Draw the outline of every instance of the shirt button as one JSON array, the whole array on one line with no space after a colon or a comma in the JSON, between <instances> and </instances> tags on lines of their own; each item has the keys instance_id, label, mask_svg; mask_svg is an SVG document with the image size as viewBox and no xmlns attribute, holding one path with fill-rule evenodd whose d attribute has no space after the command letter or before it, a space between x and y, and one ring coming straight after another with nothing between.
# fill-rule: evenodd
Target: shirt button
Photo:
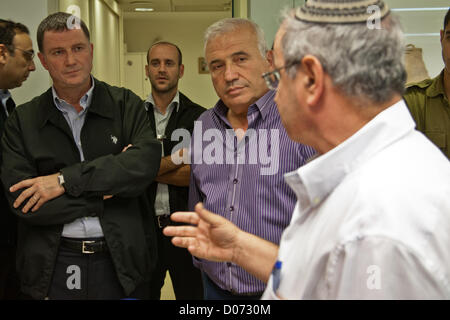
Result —
<instances>
[{"instance_id":1,"label":"shirt button","mask_svg":"<svg viewBox=\"0 0 450 320\"><path fill-rule=\"evenodd\" d=\"M231 263L229 262L226 263L227 267L231 267Z\"/></svg>"},{"instance_id":2,"label":"shirt button","mask_svg":"<svg viewBox=\"0 0 450 320\"><path fill-rule=\"evenodd\" d=\"M239 183L238 182L238 179L234 179L233 182L235 184Z\"/></svg>"},{"instance_id":3,"label":"shirt button","mask_svg":"<svg viewBox=\"0 0 450 320\"><path fill-rule=\"evenodd\" d=\"M234 211L234 206L230 206L230 211Z\"/></svg>"}]
</instances>

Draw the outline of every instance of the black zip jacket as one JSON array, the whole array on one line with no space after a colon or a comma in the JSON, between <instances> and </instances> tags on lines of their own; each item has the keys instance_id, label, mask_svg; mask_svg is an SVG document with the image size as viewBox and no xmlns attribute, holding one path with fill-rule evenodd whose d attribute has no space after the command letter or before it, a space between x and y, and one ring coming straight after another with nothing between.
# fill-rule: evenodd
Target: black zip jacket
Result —
<instances>
[{"instance_id":1,"label":"black zip jacket","mask_svg":"<svg viewBox=\"0 0 450 320\"><path fill-rule=\"evenodd\" d=\"M85 122L81 132L81 140L85 161L81 162L79 153L71 131L61 112L55 107L51 89L18 108L7 120L2 141L3 154L2 181L6 190L12 185L25 179L62 172L65 178L65 194L46 202L37 212L24 214L20 211L23 205L13 211L19 219L17 253L17 268L20 276L22 292L38 299L46 298L53 272L63 225L81 217L95 216L99 218L119 279L127 296L139 285L148 280L156 260L156 242L153 218L154 211L143 194L146 188L156 176L159 169L161 154L160 144L155 139L147 120L142 100L129 90L111 86L96 79L92 102L87 112ZM6 192L10 207L23 189L13 193ZM125 152L121 150L129 144L134 145ZM111 199L103 200L103 195L114 195Z\"/></svg>"}]
</instances>

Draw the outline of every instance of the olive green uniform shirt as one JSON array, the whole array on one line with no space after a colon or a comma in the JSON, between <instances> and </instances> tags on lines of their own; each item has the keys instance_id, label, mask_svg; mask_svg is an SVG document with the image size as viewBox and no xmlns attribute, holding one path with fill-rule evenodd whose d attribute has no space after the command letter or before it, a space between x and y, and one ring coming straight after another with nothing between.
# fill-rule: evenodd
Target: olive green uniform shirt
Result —
<instances>
[{"instance_id":1,"label":"olive green uniform shirt","mask_svg":"<svg viewBox=\"0 0 450 320\"><path fill-rule=\"evenodd\" d=\"M445 94L443 79L443 71L435 79L427 79L420 82L411 84L406 90L404 97L417 126L416 128L423 133L450 159L450 109L448 97Z\"/></svg>"}]
</instances>

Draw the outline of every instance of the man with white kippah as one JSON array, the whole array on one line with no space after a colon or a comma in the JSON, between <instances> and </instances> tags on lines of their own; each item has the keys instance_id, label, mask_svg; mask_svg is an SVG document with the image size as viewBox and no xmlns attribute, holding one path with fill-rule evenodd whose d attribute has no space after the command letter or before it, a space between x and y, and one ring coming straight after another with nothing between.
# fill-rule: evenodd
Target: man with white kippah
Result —
<instances>
[{"instance_id":1,"label":"man with white kippah","mask_svg":"<svg viewBox=\"0 0 450 320\"><path fill-rule=\"evenodd\" d=\"M291 139L314 147L319 153L315 159L285 177L298 199L291 222L284 232L279 246L242 231L228 221L204 209L201 204L196 207L196 212L172 214L172 219L191 224L187 226L166 228L165 235L174 236L174 244L188 248L193 255L216 261L232 261L267 283L264 299L450 299L450 239L448 232L450 225L450 162L423 134L414 129L415 125L402 98L406 76L402 61L403 37L399 24L382 1L342 0L310 0L302 7L286 14L275 39L274 52L274 71L264 75L269 82L279 79L276 100L283 123ZM368 8L375 9L375 24L368 23L374 16Z\"/></svg>"}]
</instances>

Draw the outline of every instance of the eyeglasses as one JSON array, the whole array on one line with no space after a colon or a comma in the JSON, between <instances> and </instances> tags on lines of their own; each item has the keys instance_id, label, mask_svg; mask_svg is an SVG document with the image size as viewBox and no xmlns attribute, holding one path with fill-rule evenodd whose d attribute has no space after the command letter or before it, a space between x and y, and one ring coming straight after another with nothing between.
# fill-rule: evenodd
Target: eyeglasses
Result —
<instances>
[{"instance_id":1,"label":"eyeglasses","mask_svg":"<svg viewBox=\"0 0 450 320\"><path fill-rule=\"evenodd\" d=\"M278 86L280 78L280 71L283 69L288 68L294 65L299 64L302 62L300 61L295 61L293 62L288 64L282 67L274 69L273 71L265 73L262 76L264 79L268 88L271 90L276 90Z\"/></svg>"},{"instance_id":2,"label":"eyeglasses","mask_svg":"<svg viewBox=\"0 0 450 320\"><path fill-rule=\"evenodd\" d=\"M33 59L35 55L35 52L32 50L24 50L20 48L15 47L15 49L16 49L23 52L24 54L24 58L29 62L31 62Z\"/></svg>"}]
</instances>

